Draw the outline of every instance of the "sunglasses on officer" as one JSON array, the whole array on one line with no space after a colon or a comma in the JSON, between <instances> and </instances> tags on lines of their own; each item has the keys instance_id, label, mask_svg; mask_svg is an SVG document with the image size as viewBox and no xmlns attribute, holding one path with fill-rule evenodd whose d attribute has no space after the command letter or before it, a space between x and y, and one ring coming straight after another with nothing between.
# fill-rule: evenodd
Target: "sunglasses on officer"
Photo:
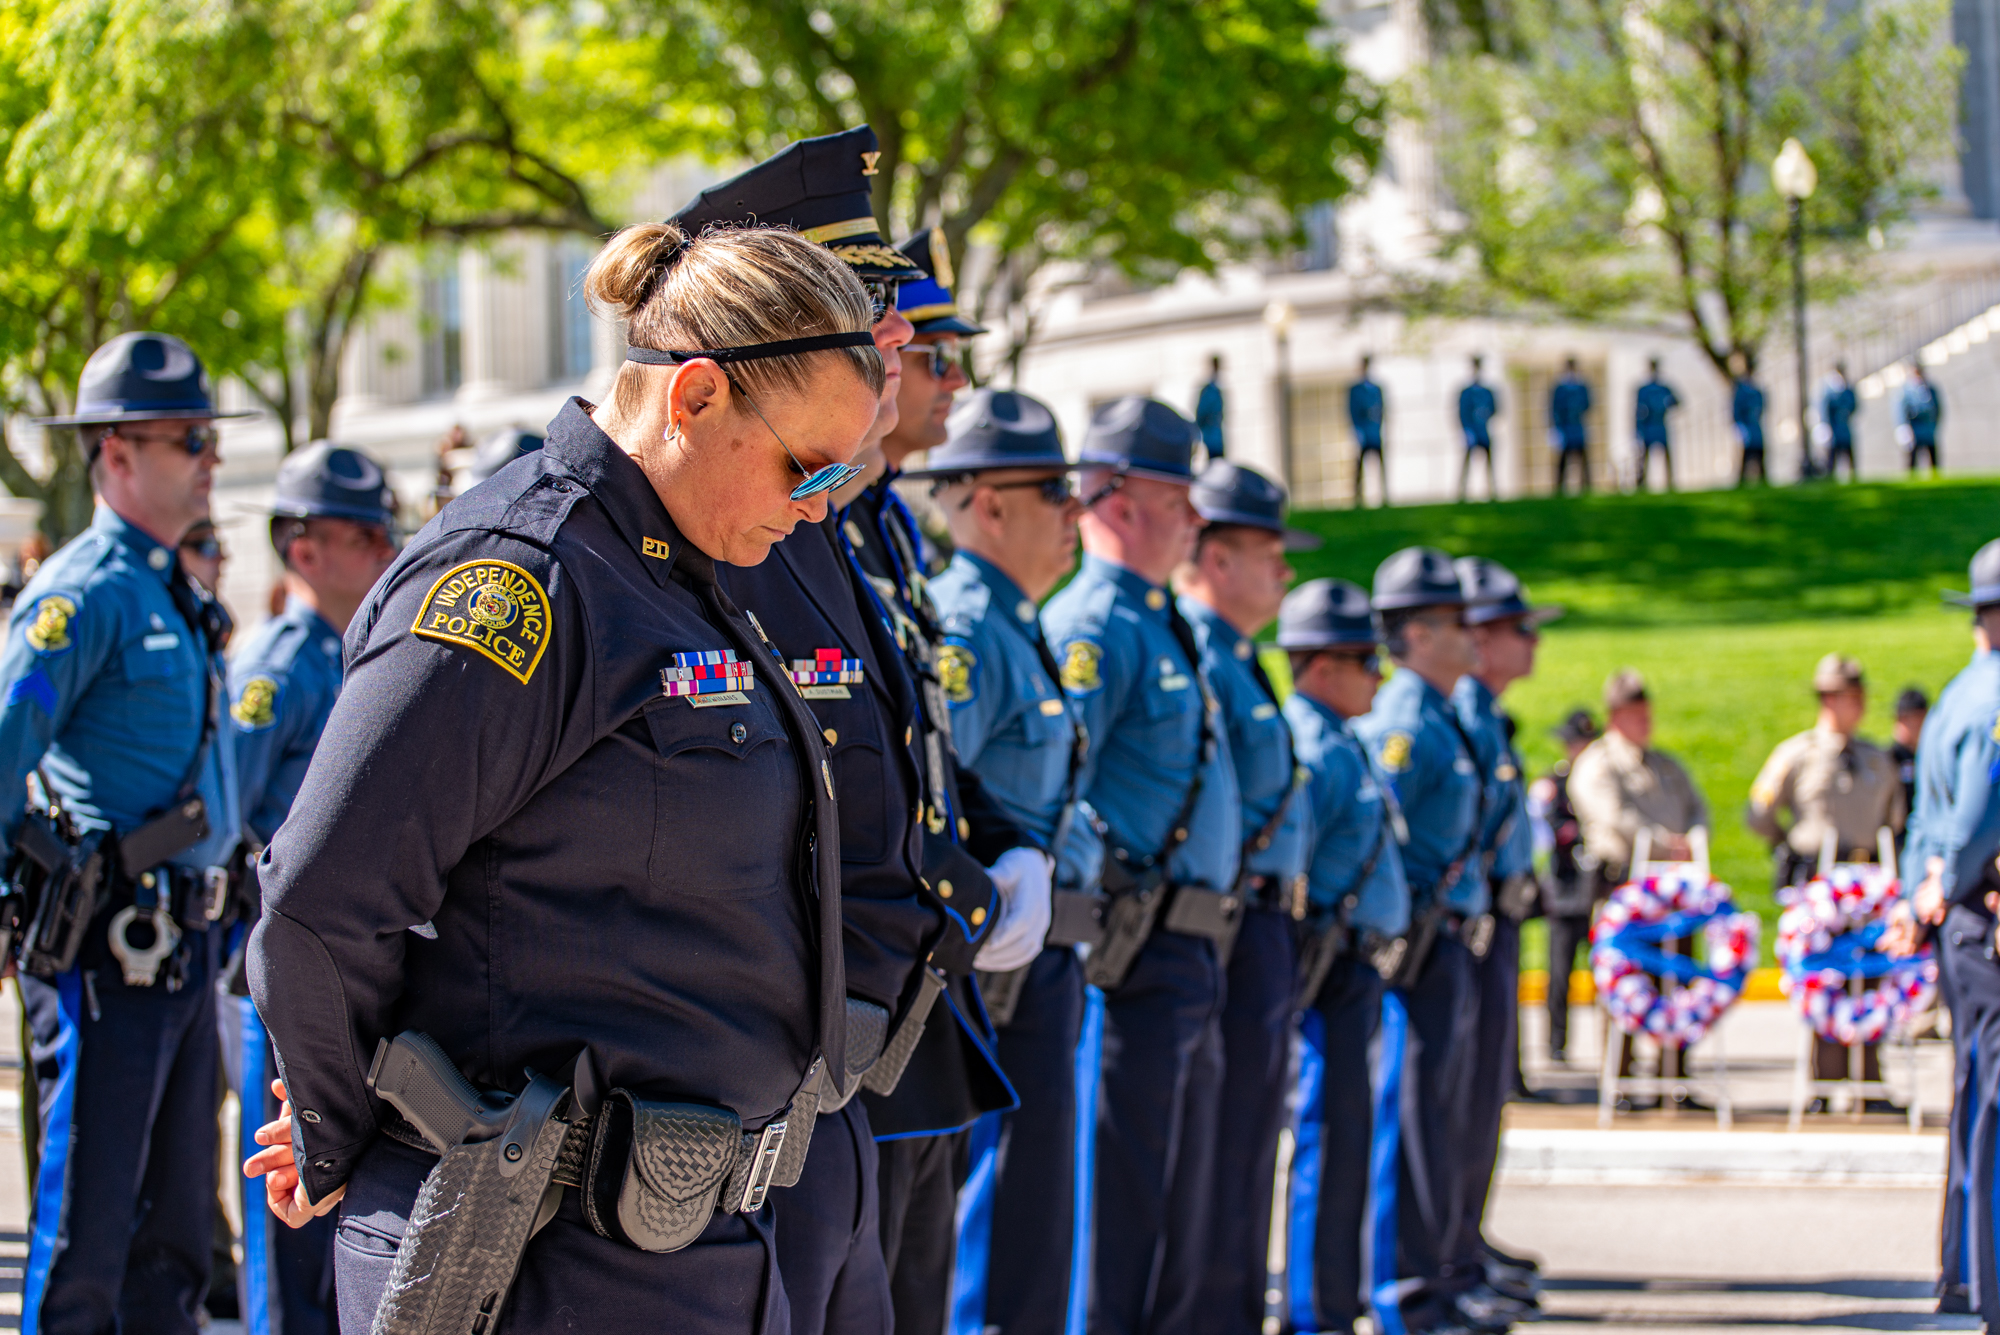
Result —
<instances>
[{"instance_id":1,"label":"sunglasses on officer","mask_svg":"<svg viewBox=\"0 0 2000 1335\"><path fill-rule=\"evenodd\" d=\"M809 470L804 466L736 379L731 375L730 383L737 394L767 428L783 449L792 469L804 479L790 492L790 499L796 501L808 499L837 489L865 471L861 466L852 464L830 464L816 470Z\"/></svg>"},{"instance_id":2,"label":"sunglasses on officer","mask_svg":"<svg viewBox=\"0 0 2000 1335\"><path fill-rule=\"evenodd\" d=\"M942 343L918 344L912 343L900 349L905 355L916 354L927 361L930 374L934 379L943 380L954 366L961 364L962 353L959 348Z\"/></svg>"},{"instance_id":3,"label":"sunglasses on officer","mask_svg":"<svg viewBox=\"0 0 2000 1335\"><path fill-rule=\"evenodd\" d=\"M178 545L180 551L205 560L216 560L223 557L224 551L217 535L213 531L201 536L183 539Z\"/></svg>"},{"instance_id":4,"label":"sunglasses on officer","mask_svg":"<svg viewBox=\"0 0 2000 1335\"><path fill-rule=\"evenodd\" d=\"M862 278L861 284L871 303L871 325L880 324L890 310L895 307L901 280L885 278Z\"/></svg>"},{"instance_id":5,"label":"sunglasses on officer","mask_svg":"<svg viewBox=\"0 0 2000 1335\"><path fill-rule=\"evenodd\" d=\"M1329 650L1323 651L1322 656L1359 667L1366 674L1378 677L1382 675L1380 653L1375 651L1360 653Z\"/></svg>"},{"instance_id":6,"label":"sunglasses on officer","mask_svg":"<svg viewBox=\"0 0 2000 1335\"><path fill-rule=\"evenodd\" d=\"M1068 474L1056 474L1048 477L1003 483L987 483L975 482L973 492L960 501L956 508L962 511L970 506L974 494L981 488L997 491L1005 491L1021 489L1035 489L1043 501L1053 506L1064 506L1077 497Z\"/></svg>"},{"instance_id":7,"label":"sunglasses on officer","mask_svg":"<svg viewBox=\"0 0 2000 1335\"><path fill-rule=\"evenodd\" d=\"M114 435L137 444L157 443L178 444L190 458L197 457L218 444L220 435L214 426L203 422L191 422L181 431L139 432L119 427L108 427L100 434L93 455L101 450L105 440Z\"/></svg>"}]
</instances>

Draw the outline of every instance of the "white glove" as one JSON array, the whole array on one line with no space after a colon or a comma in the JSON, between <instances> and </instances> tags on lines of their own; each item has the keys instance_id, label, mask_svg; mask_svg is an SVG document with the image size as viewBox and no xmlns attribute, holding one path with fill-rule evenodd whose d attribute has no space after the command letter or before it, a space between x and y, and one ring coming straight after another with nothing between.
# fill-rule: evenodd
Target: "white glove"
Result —
<instances>
[{"instance_id":1,"label":"white glove","mask_svg":"<svg viewBox=\"0 0 2000 1335\"><path fill-rule=\"evenodd\" d=\"M1040 953L1051 922L1053 863L1045 853L1031 847L1018 847L1005 852L988 870L996 889L997 903L995 916L976 955L975 967L990 972L1005 972L1026 966Z\"/></svg>"}]
</instances>

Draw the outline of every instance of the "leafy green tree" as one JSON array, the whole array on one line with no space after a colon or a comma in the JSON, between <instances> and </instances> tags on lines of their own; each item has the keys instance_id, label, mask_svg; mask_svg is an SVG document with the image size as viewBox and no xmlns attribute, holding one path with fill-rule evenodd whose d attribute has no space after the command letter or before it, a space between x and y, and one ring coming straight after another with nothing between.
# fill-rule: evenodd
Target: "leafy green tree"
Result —
<instances>
[{"instance_id":1,"label":"leafy green tree","mask_svg":"<svg viewBox=\"0 0 2000 1335\"><path fill-rule=\"evenodd\" d=\"M1427 295L1452 308L1517 304L1569 317L1652 316L1684 328L1723 374L1736 354L1751 366L1789 292L1788 209L1770 180L1770 165L1786 137L1798 137L1817 164L1820 184L1804 211L1817 295L1834 296L1856 283L1871 246L1931 190L1925 173L1952 138L1961 59L1943 35L1950 10L1945 0L1846 6L1777 0L1515 0L1509 11L1521 54L1506 60L1465 42L1434 64L1415 90L1429 119L1443 184L1457 215L1442 240L1464 277L1438 285Z\"/></svg>"},{"instance_id":2,"label":"leafy green tree","mask_svg":"<svg viewBox=\"0 0 2000 1335\"><path fill-rule=\"evenodd\" d=\"M1083 260L1147 277L1294 244L1302 207L1348 194L1366 178L1380 153L1379 95L1349 71L1309 0L1007 0L909 5L888 0L610 0L580 35L608 78L653 93L657 134L721 157L757 157L790 140L868 122L882 140L874 203L878 220L894 235L940 224L958 260L975 234L1008 260L993 272L1032 272L1047 260Z\"/></svg>"}]
</instances>

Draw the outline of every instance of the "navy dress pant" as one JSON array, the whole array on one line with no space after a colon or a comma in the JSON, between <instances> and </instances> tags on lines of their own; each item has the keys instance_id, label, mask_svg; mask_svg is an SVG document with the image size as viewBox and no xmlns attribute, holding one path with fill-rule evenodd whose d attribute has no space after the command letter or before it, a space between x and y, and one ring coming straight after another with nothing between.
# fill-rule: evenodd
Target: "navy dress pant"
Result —
<instances>
[{"instance_id":1,"label":"navy dress pant","mask_svg":"<svg viewBox=\"0 0 2000 1335\"><path fill-rule=\"evenodd\" d=\"M1302 1025L1304 1042L1318 1059L1317 1107L1302 1107L1299 1149L1294 1155L1291 1193L1288 1326L1292 1331L1350 1335L1365 1305L1368 1285L1364 1239L1371 1153L1375 1133L1371 1049L1380 1027L1384 982L1372 964L1351 954L1334 963Z\"/></svg>"},{"instance_id":2,"label":"navy dress pant","mask_svg":"<svg viewBox=\"0 0 2000 1335\"><path fill-rule=\"evenodd\" d=\"M1294 923L1288 911L1252 907L1245 913L1228 967L1227 998L1221 1021L1224 1071L1209 1209L1213 1232L1196 1327L1206 1335L1259 1335L1264 1321L1268 1283L1268 1254L1278 1139L1285 1122L1296 948Z\"/></svg>"},{"instance_id":3,"label":"navy dress pant","mask_svg":"<svg viewBox=\"0 0 2000 1335\"><path fill-rule=\"evenodd\" d=\"M216 1092L219 1075L213 980L220 964L220 931L189 931L180 944L182 986L127 987L107 944L108 912L91 925L74 969L53 980L19 978L39 1099L38 1174L32 1189L29 1251L23 1281L23 1332L88 1335L119 1329L165 1335L196 1332L210 1269L217 1151Z\"/></svg>"},{"instance_id":4,"label":"navy dress pant","mask_svg":"<svg viewBox=\"0 0 2000 1335\"><path fill-rule=\"evenodd\" d=\"M791 1328L795 1335L879 1335L893 1328L893 1303L881 1242L878 1156L863 1103L858 1097L839 1111L819 1117L800 1182L770 1193L776 1208L776 1257L791 1311Z\"/></svg>"},{"instance_id":5,"label":"navy dress pant","mask_svg":"<svg viewBox=\"0 0 2000 1335\"><path fill-rule=\"evenodd\" d=\"M693 1244L673 1253L648 1253L601 1237L585 1221L577 1191L565 1189L557 1214L528 1244L495 1335L554 1335L582 1331L612 1335L646 1335L669 1330L678 1335L787 1335L787 1305L772 1256L772 1211L769 1204L755 1215L717 1214ZM394 1259L421 1185L438 1158L379 1136L358 1161L338 1210L335 1251L337 1301L342 1331L367 1333L386 1290Z\"/></svg>"},{"instance_id":6,"label":"navy dress pant","mask_svg":"<svg viewBox=\"0 0 2000 1335\"><path fill-rule=\"evenodd\" d=\"M1401 1094L1401 1163L1397 1198L1398 1276L1407 1290L1401 1306L1408 1329L1418 1332L1445 1321L1453 1314L1444 1271L1454 1251L1461 1210L1462 1148L1455 1139L1453 1110L1458 1089L1468 1076L1461 1048L1472 1012L1467 1002L1472 986L1470 951L1454 937L1440 933L1414 985L1400 995L1409 1020L1410 1069Z\"/></svg>"},{"instance_id":7,"label":"navy dress pant","mask_svg":"<svg viewBox=\"0 0 2000 1335\"><path fill-rule=\"evenodd\" d=\"M1224 974L1211 941L1157 929L1142 950L1125 984L1107 998L1103 1044L1103 1084L1098 1110L1092 1335L1159 1335L1192 1330L1209 1241L1207 1201L1222 1063L1219 1019L1225 995Z\"/></svg>"},{"instance_id":8,"label":"navy dress pant","mask_svg":"<svg viewBox=\"0 0 2000 1335\"><path fill-rule=\"evenodd\" d=\"M1498 1152L1504 1108L1514 1086L1516 1070L1520 941L1520 924L1496 913L1492 939L1485 957L1471 961L1469 999L1470 1041L1461 1058L1462 1127L1455 1141L1461 1152L1460 1206L1455 1244L1449 1260L1451 1285L1461 1290L1483 1282L1487 1252L1482 1228Z\"/></svg>"},{"instance_id":9,"label":"navy dress pant","mask_svg":"<svg viewBox=\"0 0 2000 1335\"><path fill-rule=\"evenodd\" d=\"M1019 1095L1020 1107L1002 1115L985 1290L984 1327L1001 1335L1062 1335L1070 1302L1075 1225L1077 1097L1076 1064L1085 1008L1085 987L1081 964L1073 948L1046 948L1031 965L1011 1022L998 1033L998 1054L1004 1073ZM961 1252L960 1264L976 1263Z\"/></svg>"},{"instance_id":10,"label":"navy dress pant","mask_svg":"<svg viewBox=\"0 0 2000 1335\"><path fill-rule=\"evenodd\" d=\"M953 1281L957 1195L966 1175L969 1133L963 1131L931 1136L915 1136L876 1142L883 1257L891 1291L895 1330L908 1335L944 1335Z\"/></svg>"},{"instance_id":11,"label":"navy dress pant","mask_svg":"<svg viewBox=\"0 0 2000 1335\"><path fill-rule=\"evenodd\" d=\"M1951 907L1937 937L1950 979L1954 1039L1960 1055L1952 1116L1963 1138L1961 1234L1958 1249L1972 1307L1990 1327L2000 1320L2000 1273L1996 1270L1996 1235L2000 1235L2000 1199L1996 1199L1996 1157L2000 1157L2000 1062L1993 1059L2000 1054L2000 960L1996 960L1993 918L1968 907Z\"/></svg>"}]
</instances>

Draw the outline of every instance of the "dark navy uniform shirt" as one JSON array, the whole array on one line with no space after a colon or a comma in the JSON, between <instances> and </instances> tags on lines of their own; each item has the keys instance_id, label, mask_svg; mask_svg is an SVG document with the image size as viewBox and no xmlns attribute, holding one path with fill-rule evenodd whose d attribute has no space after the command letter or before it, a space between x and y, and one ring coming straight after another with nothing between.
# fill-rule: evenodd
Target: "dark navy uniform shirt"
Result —
<instances>
[{"instance_id":1,"label":"dark navy uniform shirt","mask_svg":"<svg viewBox=\"0 0 2000 1335\"><path fill-rule=\"evenodd\" d=\"M1372 380L1360 380L1351 385L1348 394L1348 412L1359 449L1380 449L1383 441L1384 399L1382 388Z\"/></svg>"},{"instance_id":2,"label":"dark navy uniform shirt","mask_svg":"<svg viewBox=\"0 0 2000 1335\"><path fill-rule=\"evenodd\" d=\"M0 666L0 825L10 842L26 807L25 779L39 764L68 810L87 826L128 833L173 803L197 758L206 704L221 718L223 664L178 609L168 584L176 576L173 550L100 505L89 528L46 560L14 603ZM238 842L240 825L234 752L218 728L197 774L197 791L206 804L209 835L169 861L190 868L220 865Z\"/></svg>"},{"instance_id":3,"label":"dark navy uniform shirt","mask_svg":"<svg viewBox=\"0 0 2000 1335\"><path fill-rule=\"evenodd\" d=\"M1202 665L1219 704L1239 790L1241 836L1246 842L1238 875L1272 876L1286 894L1291 881L1304 871L1307 857L1306 802L1293 788L1303 785L1305 774L1297 762L1291 730L1255 658L1255 645L1203 601L1183 597L1178 605L1195 630L1202 652ZM1280 822L1260 846L1257 838L1282 808Z\"/></svg>"},{"instance_id":4,"label":"dark navy uniform shirt","mask_svg":"<svg viewBox=\"0 0 2000 1335\"><path fill-rule=\"evenodd\" d=\"M1167 615L1171 595L1135 573L1088 554L1075 578L1047 604L1043 617L1067 693L1077 704L1092 743L1080 777L1084 797L1105 825L1113 848L1124 848L1135 863L1164 848L1202 758L1198 740L1208 692L1197 661L1184 651ZM1210 715L1215 753L1201 769L1203 784L1186 839L1171 855L1167 874L1174 883L1227 891L1234 884L1243 833L1235 773L1222 720ZM1063 851L1061 874L1066 880L1091 854L1077 845L1087 837L1078 831Z\"/></svg>"},{"instance_id":5,"label":"dark navy uniform shirt","mask_svg":"<svg viewBox=\"0 0 2000 1335\"><path fill-rule=\"evenodd\" d=\"M267 844L290 810L338 694L342 680L341 635L310 606L294 596L280 614L256 626L238 649L230 664L229 719L237 762L245 834L258 845Z\"/></svg>"},{"instance_id":6,"label":"dark navy uniform shirt","mask_svg":"<svg viewBox=\"0 0 2000 1335\"><path fill-rule=\"evenodd\" d=\"M1903 888L1910 895L1924 878L1928 858L1942 859L1942 885L1947 901L1959 900L1983 911L1983 877L2000 844L2000 734L2000 650L1977 654L1941 693L1921 730L1916 759L1917 798L1905 849Z\"/></svg>"},{"instance_id":7,"label":"dark navy uniform shirt","mask_svg":"<svg viewBox=\"0 0 2000 1335\"><path fill-rule=\"evenodd\" d=\"M1455 863L1469 864L1477 846L1476 833L1483 782L1479 764L1464 743L1449 699L1414 671L1399 667L1376 694L1370 713L1354 721L1353 730L1391 782L1407 824L1409 838L1402 856L1416 909L1438 904L1460 913L1484 912L1486 889L1476 875L1448 874Z\"/></svg>"},{"instance_id":8,"label":"dark navy uniform shirt","mask_svg":"<svg viewBox=\"0 0 2000 1335\"><path fill-rule=\"evenodd\" d=\"M1348 927L1394 937L1409 929L1411 904L1393 807L1393 793L1354 733L1348 721L1303 693L1293 692L1283 708L1297 738L1300 760L1308 768L1310 825L1309 902L1320 913L1343 911Z\"/></svg>"},{"instance_id":9,"label":"dark navy uniform shirt","mask_svg":"<svg viewBox=\"0 0 2000 1335\"><path fill-rule=\"evenodd\" d=\"M1636 393L1635 414L1636 435L1640 443L1646 445L1665 445L1669 444L1668 413L1679 404L1678 397L1670 386L1658 380L1651 380L1640 386Z\"/></svg>"},{"instance_id":10,"label":"dark navy uniform shirt","mask_svg":"<svg viewBox=\"0 0 2000 1335\"><path fill-rule=\"evenodd\" d=\"M1743 450L1760 451L1765 447L1763 422L1765 407L1765 394L1755 383L1746 377L1735 382L1732 398L1732 418Z\"/></svg>"},{"instance_id":11,"label":"dark navy uniform shirt","mask_svg":"<svg viewBox=\"0 0 2000 1335\"><path fill-rule=\"evenodd\" d=\"M1859 407L1854 386L1841 382L1827 385L1820 402L1821 417L1828 427L1830 445L1841 447L1852 447L1852 419Z\"/></svg>"},{"instance_id":12,"label":"dark navy uniform shirt","mask_svg":"<svg viewBox=\"0 0 2000 1335\"><path fill-rule=\"evenodd\" d=\"M819 730L750 624L716 593L713 562L682 538L645 475L572 398L551 425L545 450L518 460L443 509L406 548L360 609L346 635L347 679L293 810L259 864L265 911L250 948L250 981L296 1107L295 1148L315 1200L341 1183L374 1133L381 1109L363 1083L377 1040L411 1027L431 1034L477 1087L520 1090L525 1066L559 1074L587 1046L601 1082L647 1099L701 1101L731 1108L754 1130L785 1108L819 1054L844 1069L845 987L839 939L839 837Z\"/></svg>"},{"instance_id":13,"label":"dark navy uniform shirt","mask_svg":"<svg viewBox=\"0 0 2000 1335\"><path fill-rule=\"evenodd\" d=\"M1558 380L1551 391L1550 406L1550 423L1560 450L1579 450L1587 447L1587 419L1592 400L1590 389L1584 379L1567 377Z\"/></svg>"},{"instance_id":14,"label":"dark navy uniform shirt","mask_svg":"<svg viewBox=\"0 0 2000 1335\"><path fill-rule=\"evenodd\" d=\"M1492 389L1482 382L1475 382L1463 388L1458 400L1458 418L1467 447L1490 446L1490 422L1498 410L1497 399Z\"/></svg>"}]
</instances>

